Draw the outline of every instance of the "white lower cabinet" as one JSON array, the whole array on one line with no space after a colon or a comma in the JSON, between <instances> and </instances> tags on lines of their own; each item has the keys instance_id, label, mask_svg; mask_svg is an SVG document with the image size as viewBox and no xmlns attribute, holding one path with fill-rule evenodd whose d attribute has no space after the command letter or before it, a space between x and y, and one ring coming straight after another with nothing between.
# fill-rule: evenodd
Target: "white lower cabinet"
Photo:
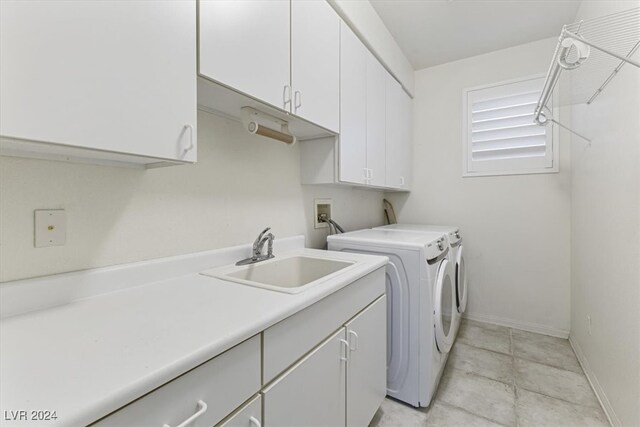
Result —
<instances>
[{"instance_id":1,"label":"white lower cabinet","mask_svg":"<svg viewBox=\"0 0 640 427\"><path fill-rule=\"evenodd\" d=\"M191 420L188 427L209 427L221 421L260 389L261 365L261 337L258 335L232 348L140 398L93 424L95 426L131 426L142 427L151 426L158 427L166 425L173 426L183 425L186 420Z\"/></svg>"},{"instance_id":2,"label":"white lower cabinet","mask_svg":"<svg viewBox=\"0 0 640 427\"><path fill-rule=\"evenodd\" d=\"M386 394L386 296L382 295L302 359L296 363L264 389L264 427L311 426L367 426L372 419Z\"/></svg>"},{"instance_id":3,"label":"white lower cabinet","mask_svg":"<svg viewBox=\"0 0 640 427\"><path fill-rule=\"evenodd\" d=\"M324 427L367 426L386 395L386 318L385 269L381 267L221 354L150 392L97 421L92 426L112 426L267 427Z\"/></svg>"},{"instance_id":4,"label":"white lower cabinet","mask_svg":"<svg viewBox=\"0 0 640 427\"><path fill-rule=\"evenodd\" d=\"M386 296L382 296L371 305L346 324L349 347L349 353L347 363L347 381L346 385L347 393L347 400L346 422L347 426L367 426L386 395Z\"/></svg>"},{"instance_id":5,"label":"white lower cabinet","mask_svg":"<svg viewBox=\"0 0 640 427\"><path fill-rule=\"evenodd\" d=\"M264 390L264 427L273 426L282 427L289 426L293 427L306 426L343 426L345 422L345 385L346 361L348 353L345 328L341 328L314 350L288 370L272 384Z\"/></svg>"}]
</instances>

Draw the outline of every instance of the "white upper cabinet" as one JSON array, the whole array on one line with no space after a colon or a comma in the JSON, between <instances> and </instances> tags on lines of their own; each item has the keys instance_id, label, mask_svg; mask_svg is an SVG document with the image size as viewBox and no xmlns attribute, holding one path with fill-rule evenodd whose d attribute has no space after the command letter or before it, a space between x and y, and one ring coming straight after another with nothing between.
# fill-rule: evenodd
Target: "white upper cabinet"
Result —
<instances>
[{"instance_id":1,"label":"white upper cabinet","mask_svg":"<svg viewBox=\"0 0 640 427\"><path fill-rule=\"evenodd\" d=\"M341 85L340 108L339 181L364 185L368 180L367 164L367 82L366 78L367 66L367 57L369 53L364 45L346 24L342 23L340 37L340 81Z\"/></svg>"},{"instance_id":2,"label":"white upper cabinet","mask_svg":"<svg viewBox=\"0 0 640 427\"><path fill-rule=\"evenodd\" d=\"M290 84L290 0L200 0L199 5L199 73L209 79L216 81L281 109L290 110L292 94Z\"/></svg>"},{"instance_id":3,"label":"white upper cabinet","mask_svg":"<svg viewBox=\"0 0 640 427\"><path fill-rule=\"evenodd\" d=\"M12 141L19 151L23 140L49 143L37 145L42 158L59 150L87 150L104 159L107 152L175 161L195 162L196 155L196 1L106 2L53 0L41 2L24 1L0 2L0 93L0 134L4 141Z\"/></svg>"},{"instance_id":4,"label":"white upper cabinet","mask_svg":"<svg viewBox=\"0 0 640 427\"><path fill-rule=\"evenodd\" d=\"M366 87L366 129L367 151L366 157L369 176L367 182L370 185L382 187L385 186L386 176L385 168L386 166L386 136L385 132L386 124L386 82L388 73L378 61L371 53L367 52Z\"/></svg>"},{"instance_id":5,"label":"white upper cabinet","mask_svg":"<svg viewBox=\"0 0 640 427\"><path fill-rule=\"evenodd\" d=\"M337 14L326 1L291 0L291 85L293 93L292 113L305 119L335 132L339 132L340 66L340 20Z\"/></svg>"},{"instance_id":6,"label":"white upper cabinet","mask_svg":"<svg viewBox=\"0 0 640 427\"><path fill-rule=\"evenodd\" d=\"M249 0L243 1L201 0L199 10L199 74L203 77L274 107L283 112L290 113L337 134L339 129L339 103L340 89L339 78L340 18L326 1L288 0ZM214 104L213 109L224 111L229 105L217 105L210 100L203 100L203 104ZM231 103L227 100L220 102Z\"/></svg>"},{"instance_id":7,"label":"white upper cabinet","mask_svg":"<svg viewBox=\"0 0 640 427\"><path fill-rule=\"evenodd\" d=\"M343 21L340 28L340 126L338 138L324 138L304 143L301 151L302 161L302 183L307 184L354 184L379 188L404 191L408 191L411 169L412 101L399 84Z\"/></svg>"},{"instance_id":8,"label":"white upper cabinet","mask_svg":"<svg viewBox=\"0 0 640 427\"><path fill-rule=\"evenodd\" d=\"M404 91L398 82L388 75L386 89L386 187L398 189L409 189L411 175L412 127L412 100Z\"/></svg>"}]
</instances>

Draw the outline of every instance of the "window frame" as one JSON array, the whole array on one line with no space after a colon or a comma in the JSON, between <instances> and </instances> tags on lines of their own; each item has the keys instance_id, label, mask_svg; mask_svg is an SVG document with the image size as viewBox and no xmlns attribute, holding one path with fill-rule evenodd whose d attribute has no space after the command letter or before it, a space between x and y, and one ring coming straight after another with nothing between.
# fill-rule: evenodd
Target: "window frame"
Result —
<instances>
[{"instance_id":1,"label":"window frame","mask_svg":"<svg viewBox=\"0 0 640 427\"><path fill-rule=\"evenodd\" d=\"M559 127L554 123L547 124L547 138L550 134L551 141L547 143L546 150L550 151L551 159L551 166L542 166L528 167L516 166L511 169L498 166L497 165L501 163L505 164L512 163L526 163L521 160L527 159L512 159L492 160L496 166L494 166L489 170L474 170L472 166L473 162L471 158L471 141L469 137L469 132L471 124L470 119L470 104L469 95L474 92L514 84L545 78L546 74L538 74L492 83L463 89L462 97L463 111L462 142L462 178L472 177L495 176L539 174L554 173L558 173L560 161L559 154ZM550 103L553 106L552 111L552 117L559 122L559 112L558 97L559 85L556 85Z\"/></svg>"}]
</instances>

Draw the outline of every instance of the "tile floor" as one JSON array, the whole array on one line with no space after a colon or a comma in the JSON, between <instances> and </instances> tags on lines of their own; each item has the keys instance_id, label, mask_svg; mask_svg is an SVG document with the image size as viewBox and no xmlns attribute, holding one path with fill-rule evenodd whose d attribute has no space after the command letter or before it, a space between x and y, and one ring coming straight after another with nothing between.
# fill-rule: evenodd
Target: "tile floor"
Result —
<instances>
[{"instance_id":1,"label":"tile floor","mask_svg":"<svg viewBox=\"0 0 640 427\"><path fill-rule=\"evenodd\" d=\"M580 426L608 426L608 422L579 365L568 340L482 323L464 320L460 327L458 337L450 355L436 395L429 408L417 409L389 398L385 400L372 421L369 427L452 426L549 426L557 427Z\"/></svg>"}]
</instances>

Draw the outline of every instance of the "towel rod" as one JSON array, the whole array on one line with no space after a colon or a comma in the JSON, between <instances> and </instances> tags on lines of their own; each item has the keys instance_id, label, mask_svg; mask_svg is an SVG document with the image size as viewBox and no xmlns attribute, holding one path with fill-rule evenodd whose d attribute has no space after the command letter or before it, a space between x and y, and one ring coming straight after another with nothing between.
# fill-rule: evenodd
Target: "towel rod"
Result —
<instances>
[{"instance_id":1,"label":"towel rod","mask_svg":"<svg viewBox=\"0 0 640 427\"><path fill-rule=\"evenodd\" d=\"M288 145L292 145L296 143L297 139L289 130L288 122L259 111L250 107L241 107L243 125L248 132L270 138L284 143ZM272 128L274 127L279 127L279 130Z\"/></svg>"}]
</instances>

